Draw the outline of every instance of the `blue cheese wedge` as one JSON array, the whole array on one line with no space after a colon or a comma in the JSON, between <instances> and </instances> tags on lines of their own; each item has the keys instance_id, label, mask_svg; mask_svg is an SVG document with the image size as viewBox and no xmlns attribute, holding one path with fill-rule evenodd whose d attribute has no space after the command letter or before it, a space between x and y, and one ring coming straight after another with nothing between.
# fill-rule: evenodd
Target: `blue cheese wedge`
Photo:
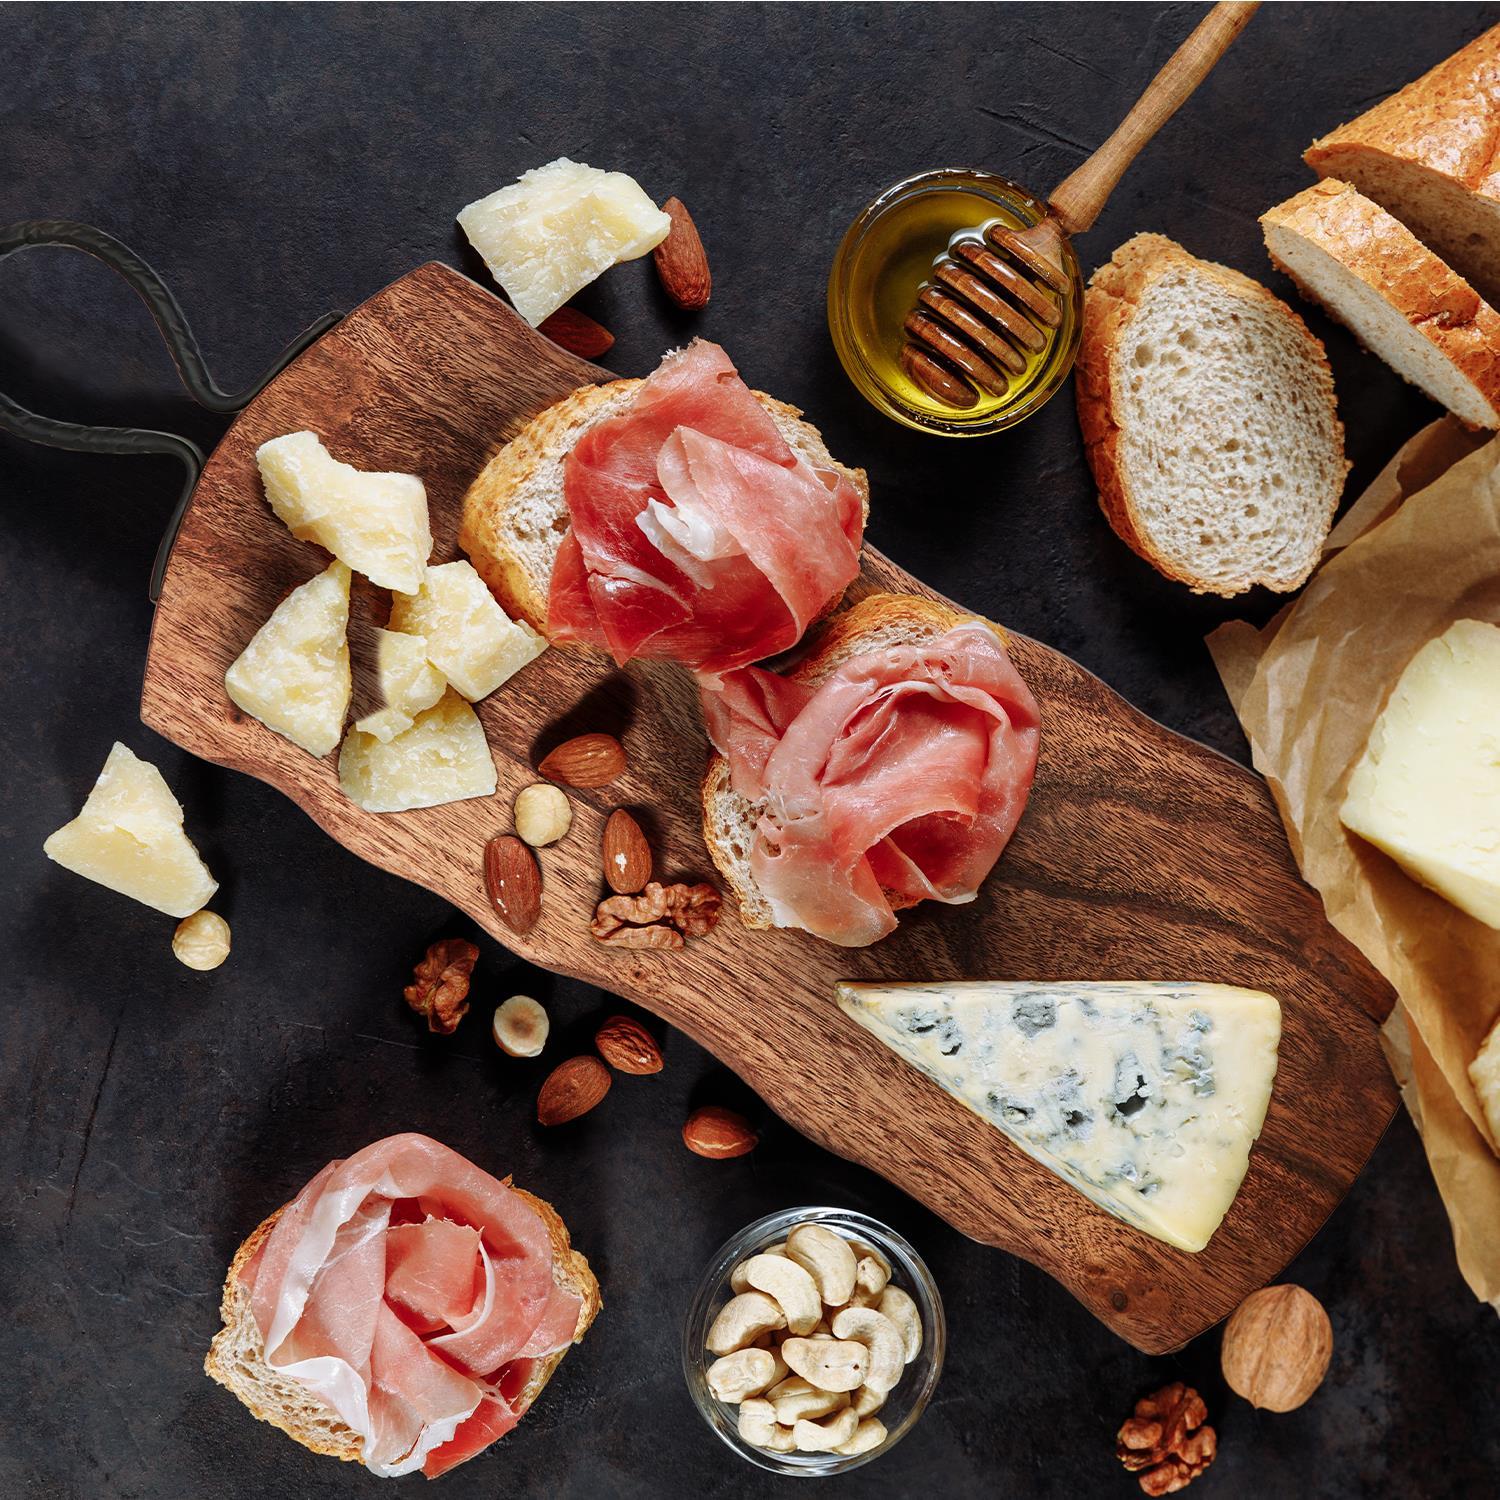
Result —
<instances>
[{"instance_id":1,"label":"blue cheese wedge","mask_svg":"<svg viewBox=\"0 0 1500 1500\"><path fill-rule=\"evenodd\" d=\"M1097 1205L1147 1233L1186 1251L1202 1250L1229 1209L1248 1168L1249 1152L1264 1122L1277 1065L1281 1010L1275 998L1262 992L1212 984L1106 983L970 983L839 984L835 995L841 1008L887 1046Z\"/></svg>"}]
</instances>

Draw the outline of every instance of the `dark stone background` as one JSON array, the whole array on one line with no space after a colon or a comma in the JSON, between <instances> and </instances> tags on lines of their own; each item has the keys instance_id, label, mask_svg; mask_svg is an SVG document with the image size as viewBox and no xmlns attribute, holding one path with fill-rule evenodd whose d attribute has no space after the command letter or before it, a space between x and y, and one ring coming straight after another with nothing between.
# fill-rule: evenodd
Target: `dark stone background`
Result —
<instances>
[{"instance_id":1,"label":"dark stone background","mask_svg":"<svg viewBox=\"0 0 1500 1500\"><path fill-rule=\"evenodd\" d=\"M0 1489L6 1496L251 1497L370 1493L373 1479L306 1453L248 1415L200 1372L225 1266L240 1238L329 1159L400 1128L427 1131L555 1201L602 1276L607 1311L514 1436L443 1483L444 1495L747 1496L791 1490L724 1451L690 1408L676 1353L689 1288L713 1246L754 1215L802 1200L871 1210L913 1238L937 1273L953 1328L948 1370L925 1420L897 1451L836 1485L840 1496L1137 1494L1112 1457L1113 1432L1135 1396L1178 1376L1205 1390L1223 1449L1203 1496L1493 1495L1500 1462L1500 1327L1463 1286L1416 1135L1402 1116L1331 1223L1288 1272L1328 1305L1337 1343L1327 1385L1297 1414L1259 1415L1222 1388L1212 1333L1170 1359L1139 1356L1030 1266L967 1241L876 1178L808 1146L680 1035L668 1035L662 1076L618 1081L604 1106L579 1125L544 1136L531 1121L545 1063L504 1060L486 1036L490 1007L516 989L545 1000L564 1056L613 1005L608 997L527 969L485 940L471 1017L451 1040L429 1038L399 1000L400 984L428 941L466 927L437 898L355 861L268 787L188 759L137 722L148 567L178 476L167 460L86 458L0 441L7 538L0 556L0 788L8 1000L1 1025ZM724 341L752 383L808 408L837 453L871 470L874 542L944 592L1074 655L1157 718L1243 759L1245 748L1201 641L1213 623L1275 601L1208 602L1159 579L1115 541L1098 514L1066 398L1008 436L966 445L911 435L866 408L839 371L823 323L824 275L839 235L863 202L894 179L933 165L984 164L1045 191L1100 142L1203 9L1197 5L745 6L8 6L0 11L0 219L58 215L99 223L151 259L182 299L224 386L253 378L292 333L434 256L482 276L452 224L461 205L560 153L633 172L658 199L678 192L696 213L714 260L715 299L696 322L667 307L645 262L615 270L581 300L618 333L615 368L640 374L692 330ZM1494 23L1496 5L1270 6L1135 168L1079 251L1091 267L1133 231L1154 228L1289 291L1265 260L1254 216L1308 182L1299 149ZM47 413L181 430L211 446L222 424L192 408L129 292L86 258L48 252L11 261L0 282L3 387ZM162 766L222 887L235 953L212 977L184 971L168 952L172 922L46 863L41 840L74 813L116 736ZM1358 490L1432 409L1315 313L1335 367ZM734 1163L700 1162L677 1139L689 1102L740 1101L766 1129L760 1150Z\"/></svg>"}]
</instances>

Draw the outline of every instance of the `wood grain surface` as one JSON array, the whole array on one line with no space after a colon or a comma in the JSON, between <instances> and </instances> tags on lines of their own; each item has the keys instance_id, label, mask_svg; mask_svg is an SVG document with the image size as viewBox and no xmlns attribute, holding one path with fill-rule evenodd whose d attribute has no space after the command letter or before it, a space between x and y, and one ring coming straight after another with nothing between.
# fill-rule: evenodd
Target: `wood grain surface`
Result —
<instances>
[{"instance_id":1,"label":"wood grain surface","mask_svg":"<svg viewBox=\"0 0 1500 1500\"><path fill-rule=\"evenodd\" d=\"M494 448L560 395L602 374L533 334L504 303L446 266L427 264L370 299L281 375L234 424L209 462L176 544L154 623L142 699L145 723L197 755L271 782L358 856L442 894L524 958L637 1001L706 1046L811 1139L886 1176L968 1234L1036 1262L1137 1348L1165 1352L1214 1324L1294 1257L1341 1199L1387 1125L1397 1101L1375 1034L1392 998L1380 977L1324 921L1318 899L1298 878L1275 808L1259 778L1142 716L1076 663L1034 640L1013 636L1011 652L1043 708L1042 750L1036 787L1014 840L973 906L907 912L894 937L866 951L839 950L800 933L745 931L730 910L714 933L674 954L614 949L592 941L586 924L601 891L598 837L610 809L629 807L651 838L665 878L713 876L697 820L698 784L708 754L690 679L668 664L617 670L604 659L554 648L478 707L500 770L495 797L395 815L366 815L339 793L334 754L319 762L232 707L222 674L281 597L326 564L319 549L293 540L265 505L252 455L263 440L301 427L316 430L338 457L364 468L418 472L427 484L438 562L453 558L462 492ZM881 1047L832 1003L837 978L1214 980L1264 988L1281 998L1284 1026L1279 1072L1266 1125L1235 1206L1203 1253L1177 1251L1109 1217ZM561 845L542 851L544 915L524 941L504 930L484 897L480 858L487 838L510 827L510 803L550 746L583 729L619 733L631 763L618 785L574 794L575 829ZM384 622L385 596L357 581L351 632L359 704L371 625ZM857 589L932 592L871 549Z\"/></svg>"}]
</instances>

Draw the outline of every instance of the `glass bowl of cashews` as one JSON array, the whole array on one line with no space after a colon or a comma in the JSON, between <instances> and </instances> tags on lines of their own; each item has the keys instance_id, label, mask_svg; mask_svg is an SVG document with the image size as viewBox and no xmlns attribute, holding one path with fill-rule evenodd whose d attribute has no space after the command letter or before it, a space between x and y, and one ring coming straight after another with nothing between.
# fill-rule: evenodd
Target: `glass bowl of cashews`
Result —
<instances>
[{"instance_id":1,"label":"glass bowl of cashews","mask_svg":"<svg viewBox=\"0 0 1500 1500\"><path fill-rule=\"evenodd\" d=\"M789 1476L822 1476L848 1472L890 1450L919 1419L940 1377L947 1337L941 1299L927 1266L908 1242L888 1226L856 1212L812 1205L789 1209L751 1223L722 1246L709 1263L695 1294L684 1328L683 1361L688 1388L705 1422L740 1456L770 1471Z\"/></svg>"}]
</instances>

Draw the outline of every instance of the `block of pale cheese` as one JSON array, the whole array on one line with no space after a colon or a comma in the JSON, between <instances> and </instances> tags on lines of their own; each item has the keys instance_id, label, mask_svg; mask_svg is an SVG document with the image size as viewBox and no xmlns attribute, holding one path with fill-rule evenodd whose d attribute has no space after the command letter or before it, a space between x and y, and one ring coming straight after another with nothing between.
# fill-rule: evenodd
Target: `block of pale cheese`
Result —
<instances>
[{"instance_id":1,"label":"block of pale cheese","mask_svg":"<svg viewBox=\"0 0 1500 1500\"><path fill-rule=\"evenodd\" d=\"M1470 1066L1468 1071L1489 1128L1492 1146L1500 1153L1500 1021L1497 1021Z\"/></svg>"},{"instance_id":2,"label":"block of pale cheese","mask_svg":"<svg viewBox=\"0 0 1500 1500\"><path fill-rule=\"evenodd\" d=\"M1215 984L1117 983L1018 983L963 981L914 984L839 984L837 1004L874 1036L1096 1204L1145 1232L1187 1251L1203 1250L1235 1198L1266 1115L1277 1066L1280 1004L1263 992Z\"/></svg>"},{"instance_id":3,"label":"block of pale cheese","mask_svg":"<svg viewBox=\"0 0 1500 1500\"><path fill-rule=\"evenodd\" d=\"M176 918L184 918L203 907L218 887L183 828L184 813L158 769L117 742L111 748L101 773L77 817L51 835L43 846L47 856L67 869Z\"/></svg>"},{"instance_id":4,"label":"block of pale cheese","mask_svg":"<svg viewBox=\"0 0 1500 1500\"><path fill-rule=\"evenodd\" d=\"M418 588L432 545L425 487L419 478L405 473L364 472L333 458L315 434L303 430L273 439L259 447L256 457L269 502L276 514L299 539L314 541L378 586L411 592Z\"/></svg>"},{"instance_id":5,"label":"block of pale cheese","mask_svg":"<svg viewBox=\"0 0 1500 1500\"><path fill-rule=\"evenodd\" d=\"M1500 626L1476 620L1461 620L1423 647L1406 666L1371 732L1364 752L1352 773L1340 816L1345 827L1382 849L1412 877L1479 921L1500 929Z\"/></svg>"},{"instance_id":6,"label":"block of pale cheese","mask_svg":"<svg viewBox=\"0 0 1500 1500\"><path fill-rule=\"evenodd\" d=\"M343 562L335 561L323 572L296 589L280 603L225 674L225 687L236 706L315 756L322 757L338 745L350 699L352 683L347 634L351 573Z\"/></svg>"},{"instance_id":7,"label":"block of pale cheese","mask_svg":"<svg viewBox=\"0 0 1500 1500\"><path fill-rule=\"evenodd\" d=\"M666 238L672 224L632 178L562 158L525 173L518 181L466 206L457 216L460 225L522 317L535 327L612 265L647 254Z\"/></svg>"},{"instance_id":8,"label":"block of pale cheese","mask_svg":"<svg viewBox=\"0 0 1500 1500\"><path fill-rule=\"evenodd\" d=\"M385 743L410 727L417 715L437 702L447 686L444 676L429 662L426 637L379 628L376 632L377 658L376 665L382 707L356 721L355 728Z\"/></svg>"},{"instance_id":9,"label":"block of pale cheese","mask_svg":"<svg viewBox=\"0 0 1500 1500\"><path fill-rule=\"evenodd\" d=\"M481 723L471 705L457 693L449 690L434 706L418 714L410 728L385 742L355 728L347 735L339 756L339 779L346 796L370 813L403 811L494 794L497 786L496 770Z\"/></svg>"},{"instance_id":10,"label":"block of pale cheese","mask_svg":"<svg viewBox=\"0 0 1500 1500\"><path fill-rule=\"evenodd\" d=\"M459 692L474 702L485 697L546 649L546 641L525 622L510 620L469 561L461 560L428 568L419 591L394 594L390 616L391 629L425 637L429 660Z\"/></svg>"}]
</instances>

